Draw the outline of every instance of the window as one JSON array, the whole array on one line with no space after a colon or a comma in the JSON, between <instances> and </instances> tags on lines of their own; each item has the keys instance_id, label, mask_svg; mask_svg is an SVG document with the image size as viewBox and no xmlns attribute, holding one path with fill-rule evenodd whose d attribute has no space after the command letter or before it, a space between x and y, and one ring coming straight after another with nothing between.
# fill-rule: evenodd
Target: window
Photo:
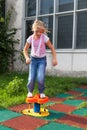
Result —
<instances>
[{"instance_id":1,"label":"window","mask_svg":"<svg viewBox=\"0 0 87 130\"><path fill-rule=\"evenodd\" d=\"M87 12L79 12L77 15L77 37L76 48L79 49L83 49L87 48Z\"/></svg>"},{"instance_id":2,"label":"window","mask_svg":"<svg viewBox=\"0 0 87 130\"><path fill-rule=\"evenodd\" d=\"M39 0L40 4L39 3L40 12L39 13L40 15L45 14L53 13L54 8L53 4L54 6L54 0Z\"/></svg>"},{"instance_id":3,"label":"window","mask_svg":"<svg viewBox=\"0 0 87 130\"><path fill-rule=\"evenodd\" d=\"M73 24L73 16L71 15L67 15L65 16L59 16L58 19L58 30L57 35L58 33L57 38L58 36L57 41L57 48L72 48L72 38Z\"/></svg>"},{"instance_id":4,"label":"window","mask_svg":"<svg viewBox=\"0 0 87 130\"><path fill-rule=\"evenodd\" d=\"M87 8L87 0L78 0L78 9L80 9Z\"/></svg>"},{"instance_id":5,"label":"window","mask_svg":"<svg viewBox=\"0 0 87 130\"><path fill-rule=\"evenodd\" d=\"M36 0L25 0L25 15L26 17L35 16L36 14Z\"/></svg>"},{"instance_id":6,"label":"window","mask_svg":"<svg viewBox=\"0 0 87 130\"><path fill-rule=\"evenodd\" d=\"M26 24L26 32L25 30L26 34L25 37L26 35L26 40L32 33L32 26L33 20L29 20L29 22L27 19Z\"/></svg>"},{"instance_id":7,"label":"window","mask_svg":"<svg viewBox=\"0 0 87 130\"><path fill-rule=\"evenodd\" d=\"M26 33L25 39L30 35L32 34L31 27L32 24L35 19L39 19L45 22L46 26L50 32L48 35L51 41L57 50L58 49L87 49L87 0L25 0L25 35Z\"/></svg>"},{"instance_id":8,"label":"window","mask_svg":"<svg viewBox=\"0 0 87 130\"><path fill-rule=\"evenodd\" d=\"M74 0L59 0L59 12L64 11L70 11L74 9Z\"/></svg>"}]
</instances>

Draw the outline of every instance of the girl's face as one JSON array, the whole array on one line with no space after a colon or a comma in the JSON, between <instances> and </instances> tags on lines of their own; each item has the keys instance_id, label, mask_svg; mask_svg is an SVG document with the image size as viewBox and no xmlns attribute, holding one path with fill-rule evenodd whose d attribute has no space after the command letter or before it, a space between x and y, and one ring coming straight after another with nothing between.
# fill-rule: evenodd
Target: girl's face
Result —
<instances>
[{"instance_id":1,"label":"girl's face","mask_svg":"<svg viewBox=\"0 0 87 130\"><path fill-rule=\"evenodd\" d=\"M41 34L43 33L43 29L35 29L34 32L34 36L35 34L36 38L40 38Z\"/></svg>"}]
</instances>

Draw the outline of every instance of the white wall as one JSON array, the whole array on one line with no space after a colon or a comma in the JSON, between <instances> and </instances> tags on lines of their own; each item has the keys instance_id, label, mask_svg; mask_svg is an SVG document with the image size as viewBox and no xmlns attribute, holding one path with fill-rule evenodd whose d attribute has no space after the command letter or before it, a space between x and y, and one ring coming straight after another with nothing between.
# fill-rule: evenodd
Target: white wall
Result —
<instances>
[{"instance_id":1,"label":"white wall","mask_svg":"<svg viewBox=\"0 0 87 130\"><path fill-rule=\"evenodd\" d=\"M57 56L58 64L56 67L54 67L51 65L51 61L52 59L51 54L46 54L48 55L47 58L48 65L47 66L47 74L52 74L52 75L54 74L60 76L87 76L87 52L82 51L84 52L79 51L81 52L76 51L78 52L74 51L76 52L61 52L63 51L59 52L61 51L57 52Z\"/></svg>"}]
</instances>

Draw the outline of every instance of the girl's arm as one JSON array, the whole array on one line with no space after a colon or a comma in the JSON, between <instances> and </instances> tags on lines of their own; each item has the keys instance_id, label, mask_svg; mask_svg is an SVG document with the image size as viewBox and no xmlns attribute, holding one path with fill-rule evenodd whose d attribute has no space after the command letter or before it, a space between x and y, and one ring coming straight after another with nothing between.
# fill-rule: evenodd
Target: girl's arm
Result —
<instances>
[{"instance_id":1,"label":"girl's arm","mask_svg":"<svg viewBox=\"0 0 87 130\"><path fill-rule=\"evenodd\" d=\"M52 63L53 66L56 66L58 64L56 56L56 52L51 42L50 43L50 39L46 44L50 49L52 53L53 58Z\"/></svg>"},{"instance_id":2,"label":"girl's arm","mask_svg":"<svg viewBox=\"0 0 87 130\"><path fill-rule=\"evenodd\" d=\"M26 42L25 47L24 45L23 53L26 60L26 63L29 64L30 64L30 59L28 54L28 50L30 46L30 44Z\"/></svg>"}]
</instances>

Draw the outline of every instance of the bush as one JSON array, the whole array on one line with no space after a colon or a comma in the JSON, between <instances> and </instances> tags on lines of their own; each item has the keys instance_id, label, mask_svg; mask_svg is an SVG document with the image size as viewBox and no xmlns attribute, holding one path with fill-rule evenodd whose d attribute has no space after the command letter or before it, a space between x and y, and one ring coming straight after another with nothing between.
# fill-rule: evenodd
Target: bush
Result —
<instances>
[{"instance_id":1,"label":"bush","mask_svg":"<svg viewBox=\"0 0 87 130\"><path fill-rule=\"evenodd\" d=\"M23 79L21 79L16 76L13 80L9 82L9 83L6 87L6 91L8 95L12 97L13 96L18 96L23 94L26 90L24 89L27 89L22 87L23 81Z\"/></svg>"}]
</instances>

